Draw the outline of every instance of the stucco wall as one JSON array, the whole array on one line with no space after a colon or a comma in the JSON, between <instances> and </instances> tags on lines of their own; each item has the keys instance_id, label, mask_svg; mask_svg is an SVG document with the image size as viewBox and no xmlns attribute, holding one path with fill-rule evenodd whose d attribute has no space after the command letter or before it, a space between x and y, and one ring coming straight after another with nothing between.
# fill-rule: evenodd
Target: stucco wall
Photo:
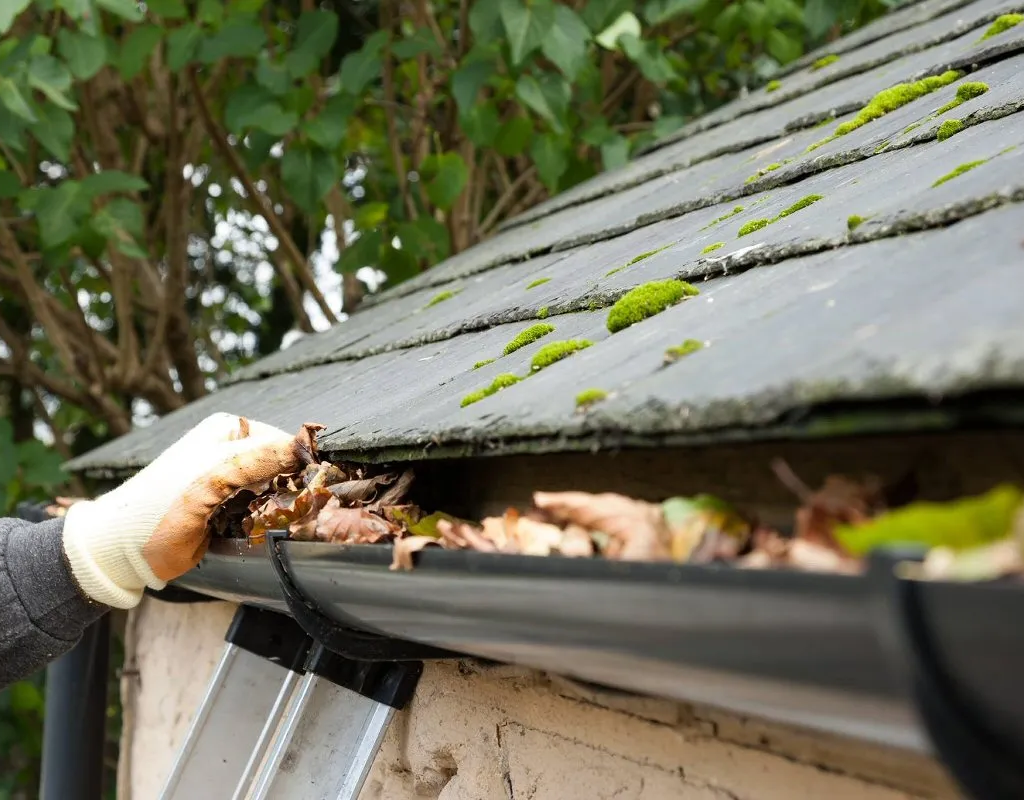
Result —
<instances>
[{"instance_id":1,"label":"stucco wall","mask_svg":"<svg viewBox=\"0 0 1024 800\"><path fill-rule=\"evenodd\" d=\"M910 797L956 797L941 771L930 761L781 728L679 704L606 693L530 670L467 661L427 664L412 706L395 717L360 800L553 800L623 798L634 800L823 800L893 800ZM129 699L120 799L141 800L156 798L221 650L223 634L234 610L229 604L169 605L146 599L128 630L134 642L138 675L126 675L122 691Z\"/></svg>"}]
</instances>

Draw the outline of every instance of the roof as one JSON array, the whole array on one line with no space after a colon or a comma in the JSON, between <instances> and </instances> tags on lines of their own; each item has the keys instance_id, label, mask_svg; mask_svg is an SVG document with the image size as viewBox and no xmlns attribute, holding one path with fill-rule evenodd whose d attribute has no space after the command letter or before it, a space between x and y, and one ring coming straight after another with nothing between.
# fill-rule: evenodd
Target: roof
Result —
<instances>
[{"instance_id":1,"label":"roof","mask_svg":"<svg viewBox=\"0 0 1024 800\"><path fill-rule=\"evenodd\" d=\"M307 421L328 425L320 443L328 453L368 459L414 459L432 455L557 450L730 437L768 431L826 435L848 429L850 413L879 402L915 400L924 408L940 399L1019 390L1024 382L1024 248L1024 123L1024 24L983 40L987 26L999 15L1024 9L1021 2L928 0L910 5L802 60L777 80L674 132L619 170L598 176L514 219L496 236L367 301L366 308L327 332L309 337L240 371L219 391L75 460L76 469L128 469L144 464L204 416L221 409L292 429ZM693 283L700 293L616 334L607 329L608 308L626 291L650 281L673 278ZM927 84L932 91L815 148L839 126L856 118L878 93L895 85L945 75ZM541 346L567 339L589 339L595 344L534 374L529 363ZM505 357L504 346L541 316L555 331ZM506 372L530 378L464 407L462 399ZM703 349L666 366L665 350L690 338L705 343ZM856 424L883 431L923 422L886 414ZM984 82L989 90L942 113L965 82ZM580 414L574 398L589 387L607 391L608 398ZM956 135L939 140L938 127L954 117L963 125ZM839 59L817 69L813 62L829 51ZM954 80L949 69L971 73Z\"/></svg>"}]
</instances>

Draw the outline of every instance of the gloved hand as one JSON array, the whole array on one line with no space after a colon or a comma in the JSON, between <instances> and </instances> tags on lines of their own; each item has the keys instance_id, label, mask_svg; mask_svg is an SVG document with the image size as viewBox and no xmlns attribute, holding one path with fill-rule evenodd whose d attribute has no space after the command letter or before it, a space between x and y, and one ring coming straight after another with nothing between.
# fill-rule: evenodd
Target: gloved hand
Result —
<instances>
[{"instance_id":1,"label":"gloved hand","mask_svg":"<svg viewBox=\"0 0 1024 800\"><path fill-rule=\"evenodd\" d=\"M207 418L127 482L94 500L77 502L66 511L62 545L75 580L86 595L99 603L126 610L139 604L146 586L157 590L197 565L209 545L205 527L210 516L236 489L271 479L280 473L296 471L302 467L302 452L295 436L267 425L220 412Z\"/></svg>"}]
</instances>

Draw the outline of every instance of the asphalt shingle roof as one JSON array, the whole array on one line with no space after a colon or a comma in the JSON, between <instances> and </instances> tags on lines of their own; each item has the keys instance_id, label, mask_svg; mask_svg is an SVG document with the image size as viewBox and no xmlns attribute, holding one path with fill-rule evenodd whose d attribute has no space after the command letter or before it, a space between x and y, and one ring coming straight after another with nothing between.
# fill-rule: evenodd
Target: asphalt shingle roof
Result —
<instances>
[{"instance_id":1,"label":"asphalt shingle roof","mask_svg":"<svg viewBox=\"0 0 1024 800\"><path fill-rule=\"evenodd\" d=\"M515 219L495 237L380 295L350 319L240 371L216 393L78 459L76 468L129 468L146 463L199 419L216 410L232 411L290 429L310 420L328 425L324 447L353 457L419 458L426 454L587 447L689 436L714 437L781 423L811 406L904 398L933 399L986 390L1019 389L1024 381L1024 116L1024 24L981 42L986 27L1000 14L1024 10L1023 2L928 0L900 10L805 60L772 93L759 89L684 128L620 170L597 177ZM647 281L678 277L698 286L700 294L613 336L605 327L609 306L626 291ZM971 73L809 152L883 89L952 69ZM530 375L529 360L548 342L574 338L593 339L594 345L480 402L462 408L461 399L502 373ZM540 316L556 328L552 334L503 358L503 346ZM983 81L990 90L937 117L964 81ZM705 349L665 366L663 351L690 338L706 342ZM574 397L588 387L611 393L584 415L576 412ZM959 134L939 142L936 128L953 117L966 126ZM807 67L824 52L840 53L839 60L820 70ZM760 218L774 222L741 237L742 226ZM779 214L815 194L821 198L788 216ZM936 185L960 165L985 162ZM440 291L457 295L429 306ZM849 217L866 220L851 231Z\"/></svg>"}]
</instances>

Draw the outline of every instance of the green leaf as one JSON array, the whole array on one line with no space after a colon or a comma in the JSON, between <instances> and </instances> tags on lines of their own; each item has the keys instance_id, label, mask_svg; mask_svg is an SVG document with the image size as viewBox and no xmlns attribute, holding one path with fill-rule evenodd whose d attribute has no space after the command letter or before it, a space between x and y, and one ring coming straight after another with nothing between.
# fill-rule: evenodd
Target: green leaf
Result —
<instances>
[{"instance_id":1,"label":"green leaf","mask_svg":"<svg viewBox=\"0 0 1024 800\"><path fill-rule=\"evenodd\" d=\"M89 211L89 201L78 182L69 180L63 182L54 188L45 188L40 190L35 201L35 211L39 225L40 238L44 247L48 249L58 246L72 237L79 227L82 220Z\"/></svg>"},{"instance_id":2,"label":"green leaf","mask_svg":"<svg viewBox=\"0 0 1024 800\"><path fill-rule=\"evenodd\" d=\"M574 81L587 60L587 46L591 38L590 31L582 20L569 6L557 5L554 10L553 23L544 36L542 43L542 51L546 57L556 65L570 81Z\"/></svg>"},{"instance_id":3,"label":"green leaf","mask_svg":"<svg viewBox=\"0 0 1024 800\"><path fill-rule=\"evenodd\" d=\"M295 202L306 212L312 214L318 210L322 199L338 179L337 165L332 157L321 149L313 147L307 148L294 146L286 150L281 161L281 176L285 187Z\"/></svg>"},{"instance_id":4,"label":"green leaf","mask_svg":"<svg viewBox=\"0 0 1024 800\"><path fill-rule=\"evenodd\" d=\"M450 250L450 240L447 228L431 216L420 216L416 221L402 223L397 226L396 233L404 250L415 254L433 264L441 261L448 257Z\"/></svg>"},{"instance_id":5,"label":"green leaf","mask_svg":"<svg viewBox=\"0 0 1024 800\"><path fill-rule=\"evenodd\" d=\"M127 36L122 45L117 61L118 71L126 80L130 80L139 74L144 68L153 51L157 48L163 33L162 28L151 24L146 24L138 27Z\"/></svg>"},{"instance_id":6,"label":"green leaf","mask_svg":"<svg viewBox=\"0 0 1024 800\"><path fill-rule=\"evenodd\" d=\"M68 477L62 468L63 458L58 453L37 440L30 440L18 444L18 454L22 469L22 481L29 486L44 488L50 488L64 483Z\"/></svg>"},{"instance_id":7,"label":"green leaf","mask_svg":"<svg viewBox=\"0 0 1024 800\"><path fill-rule=\"evenodd\" d=\"M267 56L260 58L256 71L256 79L258 84L277 96L284 96L291 90L293 83L292 79L285 67L272 62Z\"/></svg>"},{"instance_id":8,"label":"green leaf","mask_svg":"<svg viewBox=\"0 0 1024 800\"><path fill-rule=\"evenodd\" d=\"M553 26L555 18L554 7L549 0L534 0L528 5L522 0L500 0L500 17L507 36L513 67L522 64L526 57L540 47L549 29Z\"/></svg>"},{"instance_id":9,"label":"green leaf","mask_svg":"<svg viewBox=\"0 0 1024 800\"><path fill-rule=\"evenodd\" d=\"M609 50L617 50L621 37L628 36L639 38L642 33L641 23L633 12L628 11L622 13L615 21L596 36L596 41L603 47Z\"/></svg>"},{"instance_id":10,"label":"green leaf","mask_svg":"<svg viewBox=\"0 0 1024 800\"><path fill-rule=\"evenodd\" d=\"M479 91L494 72L496 66L490 61L476 60L469 63L464 63L451 75L451 89L452 95L455 99L460 114L465 114L475 106Z\"/></svg>"},{"instance_id":11,"label":"green leaf","mask_svg":"<svg viewBox=\"0 0 1024 800\"><path fill-rule=\"evenodd\" d=\"M354 95L360 95L365 87L381 75L381 53L389 35L384 31L378 31L367 38L361 50L349 54L343 59L339 74L339 78L342 91Z\"/></svg>"},{"instance_id":12,"label":"green leaf","mask_svg":"<svg viewBox=\"0 0 1024 800\"><path fill-rule=\"evenodd\" d=\"M277 136L283 136L295 127L298 122L298 116L293 112L282 109L277 100L264 88L256 84L242 84L228 97L224 114L225 125L231 132L240 133L249 128L255 127Z\"/></svg>"},{"instance_id":13,"label":"green leaf","mask_svg":"<svg viewBox=\"0 0 1024 800\"><path fill-rule=\"evenodd\" d=\"M30 126L30 131L39 143L53 156L59 161L64 162L69 161L70 149L74 133L74 122L72 116L65 110L54 105L43 104L36 107L38 121Z\"/></svg>"},{"instance_id":14,"label":"green leaf","mask_svg":"<svg viewBox=\"0 0 1024 800\"><path fill-rule=\"evenodd\" d=\"M15 20L30 4L31 0L3 0L0 4L0 34L6 33L10 28Z\"/></svg>"},{"instance_id":15,"label":"green leaf","mask_svg":"<svg viewBox=\"0 0 1024 800\"><path fill-rule=\"evenodd\" d=\"M383 242L383 232L378 230L361 231L358 238L342 252L341 257L337 265L338 270L345 273L353 273L364 267L369 266L375 267L379 266L381 246Z\"/></svg>"},{"instance_id":16,"label":"green leaf","mask_svg":"<svg viewBox=\"0 0 1024 800\"><path fill-rule=\"evenodd\" d=\"M388 204L384 202L370 202L361 204L357 209L354 216L354 221L358 230L366 230L378 227L386 221L388 214Z\"/></svg>"},{"instance_id":17,"label":"green leaf","mask_svg":"<svg viewBox=\"0 0 1024 800\"><path fill-rule=\"evenodd\" d=\"M192 23L188 23L171 31L167 38L167 62L169 69L176 72L181 70L195 57L202 35L200 29Z\"/></svg>"},{"instance_id":18,"label":"green leaf","mask_svg":"<svg viewBox=\"0 0 1024 800\"><path fill-rule=\"evenodd\" d=\"M141 20L143 16L135 0L95 0L96 5L114 14L130 21L137 22Z\"/></svg>"},{"instance_id":19,"label":"green leaf","mask_svg":"<svg viewBox=\"0 0 1024 800\"><path fill-rule=\"evenodd\" d=\"M291 75L296 78L308 75L317 69L322 61L330 52L338 33L338 16L332 11L308 11L302 13L298 20L295 39L291 50L285 60L286 67Z\"/></svg>"},{"instance_id":20,"label":"green leaf","mask_svg":"<svg viewBox=\"0 0 1024 800\"><path fill-rule=\"evenodd\" d=\"M633 3L629 0L589 0L582 6L581 13L582 17L592 32L598 33L606 29L618 16L632 7Z\"/></svg>"},{"instance_id":21,"label":"green leaf","mask_svg":"<svg viewBox=\"0 0 1024 800\"><path fill-rule=\"evenodd\" d=\"M204 63L211 64L226 58L245 58L258 56L264 47L266 40L265 31L257 22L241 19L229 19L218 32L201 42L198 49L198 60Z\"/></svg>"},{"instance_id":22,"label":"green leaf","mask_svg":"<svg viewBox=\"0 0 1024 800\"><path fill-rule=\"evenodd\" d=\"M10 686L9 690L12 711L22 715L42 712L44 707L44 700L39 688L29 681L18 681Z\"/></svg>"},{"instance_id":23,"label":"green leaf","mask_svg":"<svg viewBox=\"0 0 1024 800\"><path fill-rule=\"evenodd\" d=\"M72 75L79 80L87 80L95 75L106 62L107 57L105 40L98 36L90 36L63 28L58 33L58 48L61 55L65 60Z\"/></svg>"},{"instance_id":24,"label":"green leaf","mask_svg":"<svg viewBox=\"0 0 1024 800\"><path fill-rule=\"evenodd\" d=\"M18 463L17 450L13 440L13 427L9 419L0 417L0 487L7 486L17 475Z\"/></svg>"},{"instance_id":25,"label":"green leaf","mask_svg":"<svg viewBox=\"0 0 1024 800\"><path fill-rule=\"evenodd\" d=\"M70 88L72 80L71 74L65 65L57 59L49 55L37 55L31 59L28 69L28 82L30 86L41 92L56 105L67 110L72 111L77 109L77 105L63 94Z\"/></svg>"},{"instance_id":26,"label":"green leaf","mask_svg":"<svg viewBox=\"0 0 1024 800\"><path fill-rule=\"evenodd\" d=\"M197 21L202 24L207 24L217 27L223 19L225 9L223 0L199 0L197 15Z\"/></svg>"},{"instance_id":27,"label":"green leaf","mask_svg":"<svg viewBox=\"0 0 1024 800\"><path fill-rule=\"evenodd\" d=\"M798 39L786 34L783 30L773 27L768 31L766 39L766 48L769 54L781 64L786 64L800 57L803 52L803 43Z\"/></svg>"},{"instance_id":28,"label":"green leaf","mask_svg":"<svg viewBox=\"0 0 1024 800\"><path fill-rule=\"evenodd\" d=\"M569 159L564 143L552 134L543 134L535 138L530 148L530 155L537 168L538 174L551 193L557 190L558 182L568 167Z\"/></svg>"},{"instance_id":29,"label":"green leaf","mask_svg":"<svg viewBox=\"0 0 1024 800\"><path fill-rule=\"evenodd\" d=\"M495 140L495 149L502 155L506 157L514 157L524 152L533 135L533 125L529 118L521 116L517 116L503 123Z\"/></svg>"},{"instance_id":30,"label":"green leaf","mask_svg":"<svg viewBox=\"0 0 1024 800\"><path fill-rule=\"evenodd\" d=\"M9 199L17 197L21 190L21 185L19 179L13 172L7 171L0 171L0 199Z\"/></svg>"},{"instance_id":31,"label":"green leaf","mask_svg":"<svg viewBox=\"0 0 1024 800\"><path fill-rule=\"evenodd\" d=\"M482 44L486 44L500 38L503 33L500 12L502 0L478 0L471 4L469 19L470 29L476 42Z\"/></svg>"},{"instance_id":32,"label":"green leaf","mask_svg":"<svg viewBox=\"0 0 1024 800\"><path fill-rule=\"evenodd\" d=\"M443 210L449 210L464 189L468 179L468 169L462 158L457 153L444 153L427 157L422 163L420 171L427 181L426 188L427 195L435 205Z\"/></svg>"},{"instance_id":33,"label":"green leaf","mask_svg":"<svg viewBox=\"0 0 1024 800\"><path fill-rule=\"evenodd\" d=\"M619 41L623 52L639 67L641 72L648 80L657 85L663 85L675 77L675 72L660 46L654 41L643 41L631 35L627 34L622 36Z\"/></svg>"},{"instance_id":34,"label":"green leaf","mask_svg":"<svg viewBox=\"0 0 1024 800\"><path fill-rule=\"evenodd\" d=\"M663 23L683 14L696 14L705 6L708 0L650 0L647 4L643 15L652 26Z\"/></svg>"},{"instance_id":35,"label":"green leaf","mask_svg":"<svg viewBox=\"0 0 1024 800\"><path fill-rule=\"evenodd\" d=\"M244 138L242 154L247 167L254 171L264 164L269 157L271 148L277 143L279 138L264 131L254 129Z\"/></svg>"},{"instance_id":36,"label":"green leaf","mask_svg":"<svg viewBox=\"0 0 1024 800\"><path fill-rule=\"evenodd\" d=\"M563 120L571 97L571 89L568 83L558 75L547 73L539 80L530 75L522 75L517 82L515 89L517 97L528 107L548 122L556 132L562 132L564 128Z\"/></svg>"},{"instance_id":37,"label":"green leaf","mask_svg":"<svg viewBox=\"0 0 1024 800\"><path fill-rule=\"evenodd\" d=\"M81 189L91 198L115 192L126 192L143 191L149 188L149 184L141 177L117 170L106 170L102 172L91 174L80 181Z\"/></svg>"},{"instance_id":38,"label":"green leaf","mask_svg":"<svg viewBox=\"0 0 1024 800\"><path fill-rule=\"evenodd\" d=\"M127 198L115 198L109 201L96 216L111 224L106 230L110 231L119 228L136 237L141 237L143 233L144 221L142 210L137 203Z\"/></svg>"},{"instance_id":39,"label":"green leaf","mask_svg":"<svg viewBox=\"0 0 1024 800\"><path fill-rule=\"evenodd\" d=\"M842 546L854 555L864 555L878 547L914 544L932 547L941 546L959 550L996 541L1010 535L1014 519L1024 501L1024 495L1015 487L1004 484L983 495L945 503L917 503L885 513L862 525L837 527L834 534Z\"/></svg>"},{"instance_id":40,"label":"green leaf","mask_svg":"<svg viewBox=\"0 0 1024 800\"><path fill-rule=\"evenodd\" d=\"M146 0L147 9L163 19L183 19L187 17L188 13L183 0Z\"/></svg>"},{"instance_id":41,"label":"green leaf","mask_svg":"<svg viewBox=\"0 0 1024 800\"><path fill-rule=\"evenodd\" d=\"M807 0L804 10L804 24L812 39L817 39L823 36L838 21L837 12L839 5L832 0Z\"/></svg>"},{"instance_id":42,"label":"green leaf","mask_svg":"<svg viewBox=\"0 0 1024 800\"><path fill-rule=\"evenodd\" d=\"M442 50L437 40L428 27L419 27L412 34L393 44L391 50L396 59L408 60L425 53L436 57L442 55Z\"/></svg>"},{"instance_id":43,"label":"green leaf","mask_svg":"<svg viewBox=\"0 0 1024 800\"><path fill-rule=\"evenodd\" d=\"M419 273L419 264L415 255L404 249L399 249L389 246L384 249L379 265L387 276L388 284L392 286L411 278Z\"/></svg>"},{"instance_id":44,"label":"green leaf","mask_svg":"<svg viewBox=\"0 0 1024 800\"><path fill-rule=\"evenodd\" d=\"M602 161L605 170L617 169L623 166L628 162L630 149L630 141L621 135L616 134L612 137L601 144Z\"/></svg>"},{"instance_id":45,"label":"green leaf","mask_svg":"<svg viewBox=\"0 0 1024 800\"><path fill-rule=\"evenodd\" d=\"M334 150L341 142L345 135L349 121L356 110L358 103L357 99L349 95L338 94L329 98L321 112L314 118L304 123L302 129L310 140L327 150Z\"/></svg>"},{"instance_id":46,"label":"green leaf","mask_svg":"<svg viewBox=\"0 0 1024 800\"><path fill-rule=\"evenodd\" d=\"M469 140L480 147L493 147L501 127L501 123L496 106L491 101L473 106L462 118L462 127Z\"/></svg>"},{"instance_id":47,"label":"green leaf","mask_svg":"<svg viewBox=\"0 0 1024 800\"><path fill-rule=\"evenodd\" d=\"M90 36L99 36L101 31L97 20L99 16L94 10L92 0L57 0L56 6L63 9L70 17L78 22L80 31Z\"/></svg>"}]
</instances>

